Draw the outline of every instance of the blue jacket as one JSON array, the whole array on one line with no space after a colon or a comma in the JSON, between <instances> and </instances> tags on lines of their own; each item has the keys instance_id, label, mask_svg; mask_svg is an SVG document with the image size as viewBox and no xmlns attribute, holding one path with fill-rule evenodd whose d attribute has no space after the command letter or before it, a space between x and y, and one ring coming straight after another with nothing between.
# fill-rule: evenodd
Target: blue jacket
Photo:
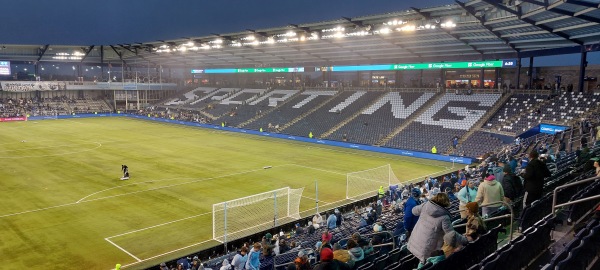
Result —
<instances>
[{"instance_id":1,"label":"blue jacket","mask_svg":"<svg viewBox=\"0 0 600 270\"><path fill-rule=\"evenodd\" d=\"M516 170L518 163L516 159L512 159L509 163L509 165L511 169L512 173L516 173Z\"/></svg>"},{"instance_id":2,"label":"blue jacket","mask_svg":"<svg viewBox=\"0 0 600 270\"><path fill-rule=\"evenodd\" d=\"M259 270L260 268L260 257L261 251L254 251L254 247L253 249L252 247L248 255L248 260L247 260L245 269L250 270Z\"/></svg>"},{"instance_id":3,"label":"blue jacket","mask_svg":"<svg viewBox=\"0 0 600 270\"><path fill-rule=\"evenodd\" d=\"M414 198L415 197L410 197L406 202L404 208L404 228L408 231L412 231L417 222L419 218L419 216L414 215L412 211L412 209L416 206L420 204L421 203Z\"/></svg>"},{"instance_id":4,"label":"blue jacket","mask_svg":"<svg viewBox=\"0 0 600 270\"><path fill-rule=\"evenodd\" d=\"M327 226L329 229L333 229L336 228L337 218L335 214L330 214L328 218L327 219Z\"/></svg>"}]
</instances>

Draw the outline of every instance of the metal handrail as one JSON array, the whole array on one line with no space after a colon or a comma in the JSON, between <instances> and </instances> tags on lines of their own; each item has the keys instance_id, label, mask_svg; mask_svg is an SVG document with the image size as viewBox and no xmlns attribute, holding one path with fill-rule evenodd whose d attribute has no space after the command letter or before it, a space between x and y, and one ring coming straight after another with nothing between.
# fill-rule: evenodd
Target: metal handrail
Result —
<instances>
[{"instance_id":1,"label":"metal handrail","mask_svg":"<svg viewBox=\"0 0 600 270\"><path fill-rule=\"evenodd\" d=\"M503 201L496 201L498 202L493 202L485 204L480 205L480 207L481 207L500 204L507 206L510 211L510 214L507 214L502 216L494 217L487 219L483 221L492 220L503 218L506 218L507 215L510 215L510 240L512 240L513 234L513 230L514 214L512 206L508 203ZM450 212L451 213L459 213L466 210L458 210ZM453 226L454 228L459 227L463 224L458 224L460 225Z\"/></svg>"},{"instance_id":2,"label":"metal handrail","mask_svg":"<svg viewBox=\"0 0 600 270\"><path fill-rule=\"evenodd\" d=\"M395 249L395 245L394 236L392 232L388 231L383 231L379 232L375 232L366 234L361 234L361 238L364 237L375 235L375 234L386 233L390 236L391 236L392 241L389 243L384 243L376 245L371 246L374 247L386 246L392 244L392 249ZM353 237L350 236L350 237L343 238L337 241L340 242L344 240L348 240Z\"/></svg>"},{"instance_id":3,"label":"metal handrail","mask_svg":"<svg viewBox=\"0 0 600 270\"><path fill-rule=\"evenodd\" d=\"M556 208L570 205L575 204L593 199L598 198L600 198L600 195L598 195L578 200L565 203L556 206L557 194L558 191L567 187L578 185L592 181L594 181L600 179L600 176L596 176L586 179L585 179L571 183L569 183L556 187L553 192L552 211L552 215L556 217Z\"/></svg>"}]
</instances>

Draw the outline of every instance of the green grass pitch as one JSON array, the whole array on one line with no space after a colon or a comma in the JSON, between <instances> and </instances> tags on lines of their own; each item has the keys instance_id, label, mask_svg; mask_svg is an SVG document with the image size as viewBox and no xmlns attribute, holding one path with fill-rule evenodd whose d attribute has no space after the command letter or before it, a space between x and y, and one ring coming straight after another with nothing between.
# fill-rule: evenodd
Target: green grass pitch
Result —
<instances>
[{"instance_id":1,"label":"green grass pitch","mask_svg":"<svg viewBox=\"0 0 600 270\"><path fill-rule=\"evenodd\" d=\"M453 165L446 163L275 139L119 117L0 123L0 226L0 251L3 269L111 269L118 262L132 269L154 265L219 243L212 240L212 204L288 186L294 188L305 187L301 207L305 216L314 213L315 179L319 184L320 209L327 209L344 202L346 185L346 174L389 164L400 181L420 179L426 175L442 173ZM119 181L121 164L128 164L132 178L127 181ZM263 166L274 166L266 171Z\"/></svg>"}]
</instances>

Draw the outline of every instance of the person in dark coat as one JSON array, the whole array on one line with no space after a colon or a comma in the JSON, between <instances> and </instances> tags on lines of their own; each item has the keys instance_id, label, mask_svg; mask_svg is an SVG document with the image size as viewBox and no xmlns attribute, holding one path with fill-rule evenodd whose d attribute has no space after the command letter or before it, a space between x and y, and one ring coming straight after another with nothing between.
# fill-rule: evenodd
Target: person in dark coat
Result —
<instances>
[{"instance_id":1,"label":"person in dark coat","mask_svg":"<svg viewBox=\"0 0 600 270\"><path fill-rule=\"evenodd\" d=\"M539 155L537 151L533 150L529 155L530 160L531 160L525 169L524 180L524 187L525 191L524 200L524 207L529 205L536 200L540 199L543 194L543 190L544 178L551 176L551 172L547 168L546 164L538 159Z\"/></svg>"},{"instance_id":2,"label":"person in dark coat","mask_svg":"<svg viewBox=\"0 0 600 270\"><path fill-rule=\"evenodd\" d=\"M334 259L333 251L329 248L323 248L320 253L320 263L313 268L313 270L349 270L351 269L349 265L340 261Z\"/></svg>"},{"instance_id":3,"label":"person in dark coat","mask_svg":"<svg viewBox=\"0 0 600 270\"><path fill-rule=\"evenodd\" d=\"M523 185L521 179L513 173L511 168L504 166L504 176L501 183L504 191L504 197L509 199L509 203L513 201L517 198L522 195L523 189Z\"/></svg>"}]
</instances>

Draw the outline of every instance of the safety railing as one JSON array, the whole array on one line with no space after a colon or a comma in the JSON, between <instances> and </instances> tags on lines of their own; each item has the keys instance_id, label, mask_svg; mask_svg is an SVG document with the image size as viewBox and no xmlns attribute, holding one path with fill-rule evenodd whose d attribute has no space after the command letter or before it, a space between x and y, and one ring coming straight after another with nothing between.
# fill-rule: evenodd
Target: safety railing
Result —
<instances>
[{"instance_id":1,"label":"safety railing","mask_svg":"<svg viewBox=\"0 0 600 270\"><path fill-rule=\"evenodd\" d=\"M595 176L597 177L593 177L585 179L575 182L562 185L555 188L553 193L552 208L552 215L556 217L556 209L562 207L571 205L600 198L600 195L596 195L585 198L567 202L565 203L560 204L556 205L557 196L557 192L562 189L569 187L578 185L589 182L595 181L599 179L600 179L600 176Z\"/></svg>"},{"instance_id":2,"label":"safety railing","mask_svg":"<svg viewBox=\"0 0 600 270\"><path fill-rule=\"evenodd\" d=\"M366 234L361 234L361 238L364 237L366 238L374 235L383 234L381 233L389 235L389 239L393 240L391 242L373 245L371 246L374 247L392 246L392 249L395 249L395 241L393 233L389 231L380 231L382 232L377 232ZM347 242L351 237L345 237L347 238L343 238L338 241L342 246L346 244ZM343 245L341 244L342 242L343 244Z\"/></svg>"},{"instance_id":3,"label":"safety railing","mask_svg":"<svg viewBox=\"0 0 600 270\"><path fill-rule=\"evenodd\" d=\"M513 236L513 232L514 212L512 207L513 206L508 203L503 201L496 201L498 202L493 202L485 204L480 205L479 207L482 207L495 205L502 204L506 206L509 210L511 214L507 214L484 219L484 221L489 221L502 219L510 217L510 239L511 241ZM466 211L466 209L464 210L457 210L450 212L451 214L458 213L463 212L461 211ZM466 223L462 224L458 224L453 226L455 228L466 226Z\"/></svg>"}]
</instances>

